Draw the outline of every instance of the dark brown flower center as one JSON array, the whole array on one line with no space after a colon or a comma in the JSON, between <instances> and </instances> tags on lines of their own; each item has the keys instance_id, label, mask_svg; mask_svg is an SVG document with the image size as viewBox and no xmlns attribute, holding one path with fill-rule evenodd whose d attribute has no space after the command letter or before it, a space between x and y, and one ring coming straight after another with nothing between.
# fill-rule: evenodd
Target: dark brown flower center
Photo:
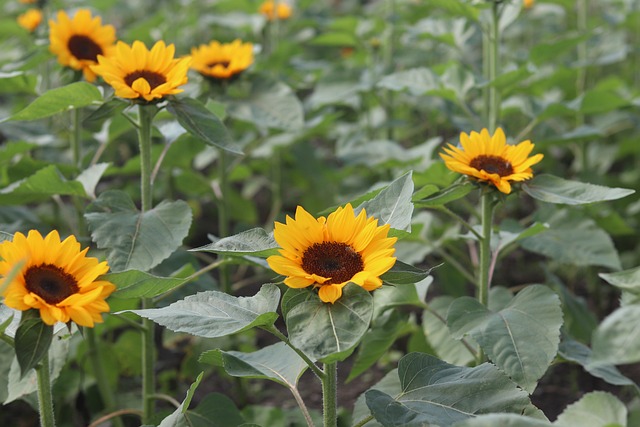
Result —
<instances>
[{"instance_id":1,"label":"dark brown flower center","mask_svg":"<svg viewBox=\"0 0 640 427\"><path fill-rule=\"evenodd\" d=\"M72 35L68 42L68 48L72 55L78 59L83 60L90 60L95 61L97 60L97 56L103 54L102 48L89 37L82 35Z\"/></svg>"},{"instance_id":2,"label":"dark brown flower center","mask_svg":"<svg viewBox=\"0 0 640 427\"><path fill-rule=\"evenodd\" d=\"M138 70L127 75L124 79L126 83L130 88L137 79L142 78L146 80L152 90L161 85L166 83L166 79L164 75L152 71L144 70Z\"/></svg>"},{"instance_id":3,"label":"dark brown flower center","mask_svg":"<svg viewBox=\"0 0 640 427\"><path fill-rule=\"evenodd\" d=\"M497 174L502 177L513 174L513 167L509 161L501 157L492 155L480 155L471 160L470 166L478 170L483 170L492 174Z\"/></svg>"},{"instance_id":4,"label":"dark brown flower center","mask_svg":"<svg viewBox=\"0 0 640 427\"><path fill-rule=\"evenodd\" d=\"M206 67L213 68L217 65L221 65L224 68L228 68L230 64L230 61L226 61L222 60L221 61L217 61L211 62L206 65L208 66Z\"/></svg>"},{"instance_id":5,"label":"dark brown flower center","mask_svg":"<svg viewBox=\"0 0 640 427\"><path fill-rule=\"evenodd\" d=\"M41 265L29 267L24 275L27 290L38 295L49 304L56 304L62 301L68 297L78 292L79 288L76 279L70 274L66 273L63 269L51 264L41 264Z\"/></svg>"},{"instance_id":6,"label":"dark brown flower center","mask_svg":"<svg viewBox=\"0 0 640 427\"><path fill-rule=\"evenodd\" d=\"M364 265L362 257L348 244L336 242L323 242L314 244L305 250L302 259L302 267L304 271L310 274L314 274L331 279L323 283L327 285L347 282L357 273L363 271Z\"/></svg>"}]
</instances>

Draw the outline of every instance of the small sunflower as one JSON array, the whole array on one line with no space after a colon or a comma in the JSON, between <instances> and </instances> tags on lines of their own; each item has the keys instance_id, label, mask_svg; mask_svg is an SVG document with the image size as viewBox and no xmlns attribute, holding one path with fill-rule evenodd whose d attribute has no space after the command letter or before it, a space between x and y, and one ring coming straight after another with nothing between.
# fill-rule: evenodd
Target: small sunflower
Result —
<instances>
[{"instance_id":1,"label":"small sunflower","mask_svg":"<svg viewBox=\"0 0 640 427\"><path fill-rule=\"evenodd\" d=\"M17 21L20 26L31 32L32 32L39 26L42 21L43 17L42 11L37 8L32 8L17 17Z\"/></svg>"},{"instance_id":2,"label":"small sunflower","mask_svg":"<svg viewBox=\"0 0 640 427\"><path fill-rule=\"evenodd\" d=\"M393 255L395 251L393 246L398 238L388 237L389 224L378 226L378 220L368 216L364 209L356 216L351 205L347 204L344 208L339 208L327 217L315 218L298 205L294 220L287 215L286 224L275 222L274 238L281 247L279 255L272 256L267 259L268 264L276 273L286 276L284 283L291 288L304 288L312 285L318 288L321 301L333 303L342 296L342 288L351 281L369 291L379 288L382 284L380 276L391 268L397 259Z\"/></svg>"},{"instance_id":3,"label":"small sunflower","mask_svg":"<svg viewBox=\"0 0 640 427\"><path fill-rule=\"evenodd\" d=\"M292 7L287 3L281 0L277 0L277 8L274 0L268 0L263 2L259 8L260 13L264 15L269 21L276 19L282 20L287 19L292 16Z\"/></svg>"},{"instance_id":4,"label":"small sunflower","mask_svg":"<svg viewBox=\"0 0 640 427\"><path fill-rule=\"evenodd\" d=\"M157 41L150 51L141 41L134 41L132 46L120 41L116 46L114 54L108 57L98 55L98 65L92 66L92 70L99 75L114 88L116 96L129 99L143 98L146 102L158 100L165 96L184 92L178 87L188 82L187 74L191 61L190 57L174 59L175 48L173 44L167 45L162 41Z\"/></svg>"},{"instance_id":5,"label":"small sunflower","mask_svg":"<svg viewBox=\"0 0 640 427\"><path fill-rule=\"evenodd\" d=\"M191 67L204 76L216 79L229 79L237 75L249 67L253 62L253 45L250 43L244 43L240 40L235 40L231 43L220 43L217 41L212 41L207 45L204 44L197 47L192 48L191 55L193 61Z\"/></svg>"},{"instance_id":6,"label":"small sunflower","mask_svg":"<svg viewBox=\"0 0 640 427\"><path fill-rule=\"evenodd\" d=\"M523 4L526 9L531 8L534 4L534 0L523 0Z\"/></svg>"},{"instance_id":7,"label":"small sunflower","mask_svg":"<svg viewBox=\"0 0 640 427\"><path fill-rule=\"evenodd\" d=\"M105 299L116 289L112 283L96 279L110 269L106 261L100 262L95 258L85 256L89 248L82 249L75 237L71 236L62 241L57 231L51 231L44 239L38 231L32 229L26 237L21 233L15 233L13 240L0 243L0 276L6 277L19 262L25 263L4 291L4 305L19 310L38 309L44 323L52 325L59 321L65 323L72 321L81 326L93 327L95 323L102 322L101 313L110 311Z\"/></svg>"},{"instance_id":8,"label":"small sunflower","mask_svg":"<svg viewBox=\"0 0 640 427\"><path fill-rule=\"evenodd\" d=\"M479 133L472 131L470 135L462 132L460 138L462 149L455 147L450 144L444 150L446 154L440 153L447 167L453 171L493 184L501 192L507 194L511 193L511 185L509 181L523 181L533 177L531 166L543 160L543 153L528 157L535 146L528 140L521 142L516 145L510 145L506 143L505 135L502 129L498 128L495 133L491 136L486 128Z\"/></svg>"},{"instance_id":9,"label":"small sunflower","mask_svg":"<svg viewBox=\"0 0 640 427\"><path fill-rule=\"evenodd\" d=\"M112 25L102 25L100 17L92 17L89 9L79 9L71 19L64 11L57 12L57 22L49 19L50 31L50 51L57 55L60 64L76 70L82 70L85 79L90 82L95 81L96 75L90 67L96 64L98 55L108 55L112 52L116 38L115 29Z\"/></svg>"}]
</instances>

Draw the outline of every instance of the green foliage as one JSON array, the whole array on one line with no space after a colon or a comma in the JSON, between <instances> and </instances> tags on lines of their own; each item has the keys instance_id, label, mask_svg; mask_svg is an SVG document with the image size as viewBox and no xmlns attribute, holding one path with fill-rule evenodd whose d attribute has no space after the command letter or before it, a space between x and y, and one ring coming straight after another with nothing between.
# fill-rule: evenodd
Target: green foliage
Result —
<instances>
[{"instance_id":1,"label":"green foliage","mask_svg":"<svg viewBox=\"0 0 640 427\"><path fill-rule=\"evenodd\" d=\"M48 352L53 338L53 327L44 323L35 310L29 310L21 319L20 324L16 332L15 339L16 356L20 369L22 379L32 368L36 367L43 357L47 357Z\"/></svg>"}]
</instances>

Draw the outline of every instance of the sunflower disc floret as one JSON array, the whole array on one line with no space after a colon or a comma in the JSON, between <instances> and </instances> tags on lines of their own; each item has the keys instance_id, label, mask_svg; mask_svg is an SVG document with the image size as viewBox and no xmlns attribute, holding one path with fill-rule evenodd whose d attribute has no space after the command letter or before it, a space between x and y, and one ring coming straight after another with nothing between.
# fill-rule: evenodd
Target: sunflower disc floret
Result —
<instances>
[{"instance_id":1,"label":"sunflower disc floret","mask_svg":"<svg viewBox=\"0 0 640 427\"><path fill-rule=\"evenodd\" d=\"M5 277L9 276L13 269L22 264L18 271L4 291L4 305L19 310L38 309L43 322L50 325L60 322L66 323L72 321L81 326L92 327L103 320L101 314L109 311L109 306L105 300L115 289L114 284L97 278L109 271L107 261L100 262L95 258L86 256L88 248L83 250L73 235L61 241L57 231L51 231L44 239L38 231L32 229L26 236L21 233L15 233L13 240L0 243L0 276Z\"/></svg>"},{"instance_id":2,"label":"sunflower disc floret","mask_svg":"<svg viewBox=\"0 0 640 427\"><path fill-rule=\"evenodd\" d=\"M354 283L369 291L379 288L382 284L380 276L386 272L395 264L394 249L396 237L388 237L389 223L378 227L378 220L372 217L368 217L364 209L356 216L351 205L347 204L344 208L339 208L327 217L315 218L298 205L294 218L287 216L285 224L275 222L274 238L281 247L280 254L269 257L266 261L274 271L285 276L284 283L291 288L305 288L311 286L318 288L318 295L323 302L333 303L341 297L343 287L350 283Z\"/></svg>"},{"instance_id":3,"label":"sunflower disc floret","mask_svg":"<svg viewBox=\"0 0 640 427\"><path fill-rule=\"evenodd\" d=\"M148 102L159 100L166 96L184 92L178 87L188 82L187 74L191 61L191 57L174 58L175 48L173 44L167 45L162 41L158 41L149 51L142 41L134 41L131 46L119 40L113 55L107 57L98 55L98 65L92 66L92 70L99 75L114 88L116 96L129 99L136 99L141 98Z\"/></svg>"},{"instance_id":4,"label":"sunflower disc floret","mask_svg":"<svg viewBox=\"0 0 640 427\"><path fill-rule=\"evenodd\" d=\"M541 161L544 155L540 154L528 157L535 146L528 140L512 145L507 144L505 135L502 129L498 128L492 136L485 128L479 133L471 131L470 135L463 132L460 136L461 149L450 144L444 148L446 154L440 153L440 155L449 169L481 181L490 183L503 193L508 194L512 191L510 181L523 181L533 177L531 166Z\"/></svg>"}]
</instances>

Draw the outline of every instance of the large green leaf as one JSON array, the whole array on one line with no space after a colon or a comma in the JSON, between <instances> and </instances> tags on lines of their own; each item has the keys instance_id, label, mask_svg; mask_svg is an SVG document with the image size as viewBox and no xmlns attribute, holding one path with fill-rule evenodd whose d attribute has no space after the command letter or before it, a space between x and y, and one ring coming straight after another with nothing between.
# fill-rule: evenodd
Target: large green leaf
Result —
<instances>
[{"instance_id":1,"label":"large green leaf","mask_svg":"<svg viewBox=\"0 0 640 427\"><path fill-rule=\"evenodd\" d=\"M368 216L372 216L379 220L378 225L390 224L391 228L401 230L410 231L413 206L411 199L413 193L414 185L412 179L412 172L408 172L395 180L374 197L374 198L363 203L355 209L356 214L362 209L366 210Z\"/></svg>"},{"instance_id":2,"label":"large green leaf","mask_svg":"<svg viewBox=\"0 0 640 427\"><path fill-rule=\"evenodd\" d=\"M258 378L272 380L294 390L300 377L308 367L305 361L285 343L280 342L249 353L234 351L211 350L203 352L198 362L222 366L228 374L237 377Z\"/></svg>"},{"instance_id":3,"label":"large green leaf","mask_svg":"<svg viewBox=\"0 0 640 427\"><path fill-rule=\"evenodd\" d=\"M430 355L419 353L410 353L400 360L398 370L402 391L398 396L392 397L381 391L371 390L366 392L366 401L375 419L384 426L423 426L432 424L445 427L476 415L494 412L506 412L521 413L529 403L527 394L521 390L494 366L488 363L472 368L451 365Z\"/></svg>"},{"instance_id":4,"label":"large green leaf","mask_svg":"<svg viewBox=\"0 0 640 427\"><path fill-rule=\"evenodd\" d=\"M393 267L381 276L381 279L386 283L397 285L408 285L417 283L425 279L429 276L432 269L424 270L402 262L397 260Z\"/></svg>"},{"instance_id":5,"label":"large green leaf","mask_svg":"<svg viewBox=\"0 0 640 427\"><path fill-rule=\"evenodd\" d=\"M287 310L285 320L291 343L314 360L333 361L344 360L361 340L369 327L373 309L373 304L371 294L358 285L350 284L343 288L343 296L333 304L322 302L314 292L311 298L296 300Z\"/></svg>"},{"instance_id":6,"label":"large green leaf","mask_svg":"<svg viewBox=\"0 0 640 427\"><path fill-rule=\"evenodd\" d=\"M230 102L228 108L229 115L253 123L257 126L264 129L298 130L304 127L304 111L301 103L291 88L284 83L261 76L257 76L251 80L250 96L245 100Z\"/></svg>"},{"instance_id":7,"label":"large green leaf","mask_svg":"<svg viewBox=\"0 0 640 427\"><path fill-rule=\"evenodd\" d=\"M147 212L140 212L126 193L114 189L101 194L97 200L88 207L85 217L97 246L108 250L107 256L111 269L116 272L132 269L147 271L160 263L177 249L187 235L191 224L191 210L188 204L182 201L164 201Z\"/></svg>"},{"instance_id":8,"label":"large green leaf","mask_svg":"<svg viewBox=\"0 0 640 427\"><path fill-rule=\"evenodd\" d=\"M546 286L534 285L526 288L517 294L507 306L499 311L493 313L472 297L460 297L451 304L447 316L447 324L454 337L461 338L468 334L479 344L489 358L493 362L518 384L529 392L533 392L539 380L546 371L557 353L562 322L562 313L559 297Z\"/></svg>"},{"instance_id":9,"label":"large green leaf","mask_svg":"<svg viewBox=\"0 0 640 427\"><path fill-rule=\"evenodd\" d=\"M422 320L422 327L426 338L431 347L435 350L437 356L447 362L456 365L466 365L475 359L476 344L474 342L466 344L473 347L467 348L462 341L453 337L446 324L446 316L449 308L454 300L452 296L438 296L429 300L428 309L423 311Z\"/></svg>"},{"instance_id":10,"label":"large green leaf","mask_svg":"<svg viewBox=\"0 0 640 427\"><path fill-rule=\"evenodd\" d=\"M190 133L199 138L203 141L208 144L236 154L242 154L242 150L233 142L231 136L221 120L204 105L195 99L182 97L172 99L167 106L167 110L177 118L179 123Z\"/></svg>"},{"instance_id":11,"label":"large green leaf","mask_svg":"<svg viewBox=\"0 0 640 427\"><path fill-rule=\"evenodd\" d=\"M0 190L0 204L4 205L23 204L49 200L52 195L68 195L72 196L87 197L82 182L67 180L54 165L49 165L39 170L32 175L16 182Z\"/></svg>"},{"instance_id":12,"label":"large green leaf","mask_svg":"<svg viewBox=\"0 0 640 427\"><path fill-rule=\"evenodd\" d=\"M24 312L21 320L15 335L15 348L17 360L20 367L21 377L25 376L29 370L37 366L41 359L47 355L53 339L53 326L45 324L40 317L38 310L32 309Z\"/></svg>"},{"instance_id":13,"label":"large green leaf","mask_svg":"<svg viewBox=\"0 0 640 427\"><path fill-rule=\"evenodd\" d=\"M400 379L398 377L397 369L393 369L387 373L384 377L368 390L377 390L392 396L400 395L401 391ZM352 416L354 423L363 419L371 416L371 412L366 403L366 392L363 392L357 399L354 405L354 408ZM366 424L367 427L380 427L380 424L374 419Z\"/></svg>"},{"instance_id":14,"label":"large green leaf","mask_svg":"<svg viewBox=\"0 0 640 427\"><path fill-rule=\"evenodd\" d=\"M452 425L452 427L552 427L551 423L547 421L529 417L523 415L509 414L485 414L474 418L470 418Z\"/></svg>"},{"instance_id":15,"label":"large green leaf","mask_svg":"<svg viewBox=\"0 0 640 427\"><path fill-rule=\"evenodd\" d=\"M576 205L620 199L634 193L635 190L623 188L613 188L597 185L575 181L566 180L552 175L542 174L535 177L522 185L523 190L531 196L544 202L560 204Z\"/></svg>"},{"instance_id":16,"label":"large green leaf","mask_svg":"<svg viewBox=\"0 0 640 427\"><path fill-rule=\"evenodd\" d=\"M640 323L640 305L635 304L618 308L603 320L593 334L592 341L592 347L593 351L591 361L595 364L605 363L612 364L621 364L634 363L640 361L640 328L637 327Z\"/></svg>"},{"instance_id":17,"label":"large green leaf","mask_svg":"<svg viewBox=\"0 0 640 427\"><path fill-rule=\"evenodd\" d=\"M279 302L280 292L276 285L268 284L263 286L257 294L251 297L235 297L222 292L212 291L202 292L189 296L166 307L154 309L126 310L151 320L175 332L185 332L197 336L209 338L220 337L240 332L255 327L272 325L279 316L276 312Z\"/></svg>"},{"instance_id":18,"label":"large green leaf","mask_svg":"<svg viewBox=\"0 0 640 427\"><path fill-rule=\"evenodd\" d=\"M640 266L627 270L611 273L599 273L600 277L610 284L624 291L630 292L634 294L640 294Z\"/></svg>"},{"instance_id":19,"label":"large green leaf","mask_svg":"<svg viewBox=\"0 0 640 427\"><path fill-rule=\"evenodd\" d=\"M223 238L207 245L192 249L192 251L201 251L210 252L227 255L234 255L238 256L247 255L266 257L272 255L277 254L279 246L274 239L272 234L268 233L262 228L254 228L228 237Z\"/></svg>"},{"instance_id":20,"label":"large green leaf","mask_svg":"<svg viewBox=\"0 0 640 427\"><path fill-rule=\"evenodd\" d=\"M433 280L433 276L428 276L422 280L397 286L384 286L378 289L373 293L374 301L374 318L378 315L389 308L406 305L418 307L424 307L424 301L429 287Z\"/></svg>"},{"instance_id":21,"label":"large green leaf","mask_svg":"<svg viewBox=\"0 0 640 427\"><path fill-rule=\"evenodd\" d=\"M603 391L595 391L586 394L578 401L569 406L561 413L553 424L557 427L626 427L627 423L627 410L625 406L621 401L611 394Z\"/></svg>"},{"instance_id":22,"label":"large green leaf","mask_svg":"<svg viewBox=\"0 0 640 427\"><path fill-rule=\"evenodd\" d=\"M96 86L86 82L76 82L65 86L52 89L46 92L37 98L30 104L22 110L12 116L7 120L22 121L26 121L39 119L51 116L58 113L72 109L84 107L92 104L96 104L102 101L102 95Z\"/></svg>"},{"instance_id":23,"label":"large green leaf","mask_svg":"<svg viewBox=\"0 0 640 427\"><path fill-rule=\"evenodd\" d=\"M413 96L420 96L437 89L441 88L437 77L429 68L419 67L393 73L383 77L377 84L378 87L394 91L408 90Z\"/></svg>"},{"instance_id":24,"label":"large green leaf","mask_svg":"<svg viewBox=\"0 0 640 427\"><path fill-rule=\"evenodd\" d=\"M169 291L183 284L185 280L180 278L164 277L155 276L148 273L137 270L129 270L121 272L105 274L100 278L116 285L117 289L111 296L121 298L151 298Z\"/></svg>"}]
</instances>

